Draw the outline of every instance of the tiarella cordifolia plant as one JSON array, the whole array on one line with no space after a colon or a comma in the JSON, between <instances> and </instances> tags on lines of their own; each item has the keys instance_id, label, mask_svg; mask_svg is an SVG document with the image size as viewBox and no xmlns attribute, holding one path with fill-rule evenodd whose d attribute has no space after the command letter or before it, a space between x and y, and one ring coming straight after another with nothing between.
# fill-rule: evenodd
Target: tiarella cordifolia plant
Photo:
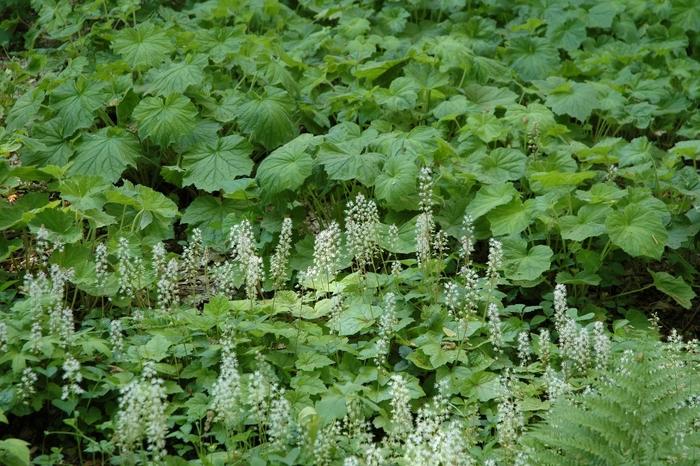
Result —
<instances>
[{"instance_id":1,"label":"tiarella cordifolia plant","mask_svg":"<svg viewBox=\"0 0 700 466\"><path fill-rule=\"evenodd\" d=\"M273 282L275 289L279 289L283 286L287 279L288 267L288 263L291 250L292 232L292 218L286 217L283 221L279 239L273 255L270 261L270 276Z\"/></svg>"},{"instance_id":2,"label":"tiarella cordifolia plant","mask_svg":"<svg viewBox=\"0 0 700 466\"><path fill-rule=\"evenodd\" d=\"M117 444L124 452L147 451L152 461L158 463L165 453L165 438L168 433L166 408L167 404L167 397L163 384L163 380L157 377L157 373L153 364L149 362L144 366L141 377L132 381L121 389L121 393L118 410L115 421L115 440Z\"/></svg>"},{"instance_id":3,"label":"tiarella cordifolia plant","mask_svg":"<svg viewBox=\"0 0 700 466\"><path fill-rule=\"evenodd\" d=\"M379 217L376 204L370 199L366 199L363 194L358 194L354 200L348 203L345 213L345 231L346 243L350 253L354 258L355 263L361 272L366 271L367 267L371 265L374 257L379 252L378 241L378 234L377 230L379 223Z\"/></svg>"},{"instance_id":4,"label":"tiarella cordifolia plant","mask_svg":"<svg viewBox=\"0 0 700 466\"><path fill-rule=\"evenodd\" d=\"M0 425L0 464L222 464L355 465L696 464L700 454L696 307L699 217L698 16L694 1L458 2L247 2L91 2L10 0L2 3L0 102Z\"/></svg>"}]
</instances>

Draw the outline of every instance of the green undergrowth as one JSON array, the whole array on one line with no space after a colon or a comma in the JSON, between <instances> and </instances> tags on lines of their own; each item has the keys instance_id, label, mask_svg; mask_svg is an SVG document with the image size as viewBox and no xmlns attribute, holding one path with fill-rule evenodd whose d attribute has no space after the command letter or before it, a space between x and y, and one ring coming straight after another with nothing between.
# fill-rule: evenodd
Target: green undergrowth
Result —
<instances>
[{"instance_id":1,"label":"green undergrowth","mask_svg":"<svg viewBox=\"0 0 700 466\"><path fill-rule=\"evenodd\" d=\"M323 465L518 464L694 464L698 459L697 238L700 227L699 7L693 0L461 1L121 1L13 0L0 5L0 42L4 56L0 85L0 436L0 464L314 464ZM671 385L660 384L680 367L688 370Z\"/></svg>"}]
</instances>

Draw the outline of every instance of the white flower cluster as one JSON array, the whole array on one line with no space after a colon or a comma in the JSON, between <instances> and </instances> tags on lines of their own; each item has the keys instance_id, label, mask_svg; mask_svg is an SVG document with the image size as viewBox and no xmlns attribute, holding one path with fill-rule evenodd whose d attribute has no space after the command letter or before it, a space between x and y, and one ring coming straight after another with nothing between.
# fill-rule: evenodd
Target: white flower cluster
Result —
<instances>
[{"instance_id":1,"label":"white flower cluster","mask_svg":"<svg viewBox=\"0 0 700 466\"><path fill-rule=\"evenodd\" d=\"M96 245L95 252L95 279L98 284L103 285L105 280L107 276L109 263L108 262L108 253L106 245L101 242Z\"/></svg>"},{"instance_id":2,"label":"white flower cluster","mask_svg":"<svg viewBox=\"0 0 700 466\"><path fill-rule=\"evenodd\" d=\"M451 281L444 284L444 300L448 310L449 315L454 319L459 319L458 311L460 307L461 301L460 290L458 284Z\"/></svg>"},{"instance_id":3,"label":"white flower cluster","mask_svg":"<svg viewBox=\"0 0 700 466\"><path fill-rule=\"evenodd\" d=\"M73 311L69 308L65 307L57 306L49 312L49 328L52 334L58 337L59 346L64 349L73 344L75 338L74 319Z\"/></svg>"},{"instance_id":4,"label":"white flower cluster","mask_svg":"<svg viewBox=\"0 0 700 466\"><path fill-rule=\"evenodd\" d=\"M232 425L238 417L241 407L241 379L238 368L238 362L232 337L228 331L221 340L222 352L222 357L220 373L210 392L212 400L210 409L214 412L213 422L222 421L227 425Z\"/></svg>"},{"instance_id":5,"label":"white flower cluster","mask_svg":"<svg viewBox=\"0 0 700 466\"><path fill-rule=\"evenodd\" d=\"M54 263L50 268L48 278L44 271L40 271L35 274L27 273L24 278L23 291L28 298L37 316L41 315L46 309L50 309L62 303L64 298L64 294L66 285L72 279L74 274L73 269L64 269Z\"/></svg>"},{"instance_id":6,"label":"white flower cluster","mask_svg":"<svg viewBox=\"0 0 700 466\"><path fill-rule=\"evenodd\" d=\"M518 344L517 348L521 367L527 366L530 359L531 352L529 331L521 331L518 335Z\"/></svg>"},{"instance_id":7,"label":"white flower cluster","mask_svg":"<svg viewBox=\"0 0 700 466\"><path fill-rule=\"evenodd\" d=\"M548 366L546 369L543 377L547 387L547 395L550 401L556 401L571 391L571 386L565 381L564 376L560 377L552 367Z\"/></svg>"},{"instance_id":8,"label":"white flower cluster","mask_svg":"<svg viewBox=\"0 0 700 466\"><path fill-rule=\"evenodd\" d=\"M541 328L539 335L539 357L541 361L544 366L548 366L550 359L550 331L546 328Z\"/></svg>"},{"instance_id":9,"label":"white flower cluster","mask_svg":"<svg viewBox=\"0 0 700 466\"><path fill-rule=\"evenodd\" d=\"M337 271L339 258L341 233L338 224L334 221L325 229L316 235L314 244L313 265L306 270L304 277L309 280L326 279L330 282L334 279Z\"/></svg>"},{"instance_id":10,"label":"white flower cluster","mask_svg":"<svg viewBox=\"0 0 700 466\"><path fill-rule=\"evenodd\" d=\"M30 333L30 349L33 353L37 353L39 349L39 345L43 336L41 323L38 321L34 321L31 328Z\"/></svg>"},{"instance_id":11,"label":"white flower cluster","mask_svg":"<svg viewBox=\"0 0 700 466\"><path fill-rule=\"evenodd\" d=\"M116 255L118 260L119 294L124 297L133 298L137 290L140 289L140 285L143 280L144 270L142 258L133 256L129 249L129 241L124 237L120 237L118 241L118 246L116 251Z\"/></svg>"},{"instance_id":12,"label":"white flower cluster","mask_svg":"<svg viewBox=\"0 0 700 466\"><path fill-rule=\"evenodd\" d=\"M62 390L62 399L67 400L71 394L78 395L83 393L84 391L79 385L82 380L82 375L80 372L81 365L71 354L67 354L62 367L64 372L63 376L64 384Z\"/></svg>"},{"instance_id":13,"label":"white flower cluster","mask_svg":"<svg viewBox=\"0 0 700 466\"><path fill-rule=\"evenodd\" d=\"M252 226L248 220L243 220L242 222L232 227L229 236L229 240L234 262L237 262L245 278L245 283L246 295L248 299L253 300L257 297L257 292L263 277L263 261L256 253L256 246Z\"/></svg>"},{"instance_id":14,"label":"white flower cluster","mask_svg":"<svg viewBox=\"0 0 700 466\"><path fill-rule=\"evenodd\" d=\"M194 280L199 276L201 269L208 263L208 256L206 248L204 247L202 233L199 228L194 228L187 245L184 247L182 255L183 269L183 274L186 280Z\"/></svg>"},{"instance_id":15,"label":"white flower cluster","mask_svg":"<svg viewBox=\"0 0 700 466\"><path fill-rule=\"evenodd\" d=\"M495 303L489 303L487 310L488 327L491 341L495 351L502 352L503 344L503 338L501 328L501 322L498 308Z\"/></svg>"},{"instance_id":16,"label":"white flower cluster","mask_svg":"<svg viewBox=\"0 0 700 466\"><path fill-rule=\"evenodd\" d=\"M432 241L435 227L432 214L427 214L424 212L418 216L416 223L416 258L419 266L425 263L431 257L432 251Z\"/></svg>"},{"instance_id":17,"label":"white flower cluster","mask_svg":"<svg viewBox=\"0 0 700 466\"><path fill-rule=\"evenodd\" d=\"M596 369L601 370L605 370L608 366L610 358L611 348L611 343L609 338L605 331L603 322L597 321L593 324L592 335L592 342L594 362Z\"/></svg>"},{"instance_id":18,"label":"white flower cluster","mask_svg":"<svg viewBox=\"0 0 700 466\"><path fill-rule=\"evenodd\" d=\"M498 418L496 427L498 440L501 446L507 450L514 451L518 445L521 433L524 427L524 419L519 404L512 393L510 387L510 382L507 375L502 379L503 395L498 405Z\"/></svg>"},{"instance_id":19,"label":"white flower cluster","mask_svg":"<svg viewBox=\"0 0 700 466\"><path fill-rule=\"evenodd\" d=\"M268 420L268 427L267 432L268 438L272 444L278 447L282 447L287 444L291 437L293 430L293 421L291 413L291 404L285 396L285 392L284 388L280 387L275 383L273 383L270 390L271 399Z\"/></svg>"},{"instance_id":20,"label":"white flower cluster","mask_svg":"<svg viewBox=\"0 0 700 466\"><path fill-rule=\"evenodd\" d=\"M403 460L408 464L419 466L444 465L466 465L471 464L470 458L466 449L467 443L463 435L463 430L458 421L454 420L448 424L448 401L445 394L446 386L444 382L438 384L438 393L433 399L418 411L414 426L407 438L403 450Z\"/></svg>"},{"instance_id":21,"label":"white flower cluster","mask_svg":"<svg viewBox=\"0 0 700 466\"><path fill-rule=\"evenodd\" d=\"M491 238L489 241L489 249L486 274L491 284L492 288L495 286L500 276L500 272L503 266L503 254L502 243L498 240Z\"/></svg>"},{"instance_id":22,"label":"white flower cluster","mask_svg":"<svg viewBox=\"0 0 700 466\"><path fill-rule=\"evenodd\" d=\"M36 385L38 381L38 377L36 373L31 368L27 367L23 371L21 377L17 390L19 400L24 403L28 403L29 401L36 392Z\"/></svg>"},{"instance_id":23,"label":"white flower cluster","mask_svg":"<svg viewBox=\"0 0 700 466\"><path fill-rule=\"evenodd\" d=\"M398 228L395 224L391 224L388 229L388 242L389 248L392 252L398 250L399 238L399 232ZM394 252L394 259L391 263L391 274L394 276L398 276L401 272L402 269L401 264L396 258L396 254Z\"/></svg>"},{"instance_id":24,"label":"white flower cluster","mask_svg":"<svg viewBox=\"0 0 700 466\"><path fill-rule=\"evenodd\" d=\"M287 268L291 249L292 231L292 220L288 217L283 220L279 240L274 253L270 261L270 273L275 289L280 289L286 281L287 277Z\"/></svg>"},{"instance_id":25,"label":"white flower cluster","mask_svg":"<svg viewBox=\"0 0 700 466\"><path fill-rule=\"evenodd\" d=\"M118 320L111 320L109 330L110 340L112 343L112 350L114 355L117 356L122 354L124 350L124 338L122 332L122 324L121 320L117 319Z\"/></svg>"},{"instance_id":26,"label":"white flower cluster","mask_svg":"<svg viewBox=\"0 0 700 466\"><path fill-rule=\"evenodd\" d=\"M342 332L341 325L341 314L343 310L344 306L344 296L339 293L335 293L330 298L331 302L330 307L331 305L329 316L329 327L331 328L331 332L335 331L338 335Z\"/></svg>"},{"instance_id":27,"label":"white flower cluster","mask_svg":"<svg viewBox=\"0 0 700 466\"><path fill-rule=\"evenodd\" d=\"M119 409L115 423L115 440L118 446L125 452L133 452L141 449L144 439L153 462L158 464L165 454L165 438L167 434L167 416L166 412L167 398L162 379L158 378L154 366L150 362L145 364L141 378L133 380L120 391Z\"/></svg>"},{"instance_id":28,"label":"white flower cluster","mask_svg":"<svg viewBox=\"0 0 700 466\"><path fill-rule=\"evenodd\" d=\"M390 379L389 383L391 396L391 420L392 428L390 434L393 442L397 443L406 439L413 428L413 418L409 404L410 400L410 394L405 380L403 376L399 374L393 374Z\"/></svg>"},{"instance_id":29,"label":"white flower cluster","mask_svg":"<svg viewBox=\"0 0 700 466\"><path fill-rule=\"evenodd\" d=\"M214 294L221 294L228 297L233 297L236 291L236 273L235 264L228 261L212 266L210 274L212 282L212 286Z\"/></svg>"},{"instance_id":30,"label":"white flower cluster","mask_svg":"<svg viewBox=\"0 0 700 466\"><path fill-rule=\"evenodd\" d=\"M416 258L419 266L427 261L432 256L433 238L435 227L432 208L432 195L433 185L432 170L428 167L423 167L419 174L419 205L421 212L416 221Z\"/></svg>"},{"instance_id":31,"label":"white flower cluster","mask_svg":"<svg viewBox=\"0 0 700 466\"><path fill-rule=\"evenodd\" d=\"M333 452L337 447L338 441L342 434L340 422L336 421L321 429L317 432L313 447L314 464L318 466L331 466L333 459Z\"/></svg>"},{"instance_id":32,"label":"white flower cluster","mask_svg":"<svg viewBox=\"0 0 700 466\"><path fill-rule=\"evenodd\" d=\"M165 246L163 242L159 242L153 246L152 251L152 266L155 276L161 276L165 272L166 262L167 264L166 256L167 252Z\"/></svg>"},{"instance_id":33,"label":"white flower cluster","mask_svg":"<svg viewBox=\"0 0 700 466\"><path fill-rule=\"evenodd\" d=\"M384 300L383 312L379 320L379 324L378 339L376 344L377 348L376 365L381 368L386 362L388 354L390 349L391 341L394 332L394 328L398 322L396 314L396 297L394 293L390 292L385 295Z\"/></svg>"},{"instance_id":34,"label":"white flower cluster","mask_svg":"<svg viewBox=\"0 0 700 466\"><path fill-rule=\"evenodd\" d=\"M0 352L6 352L8 348L8 335L7 326L4 322L0 322Z\"/></svg>"},{"instance_id":35,"label":"white flower cluster","mask_svg":"<svg viewBox=\"0 0 700 466\"><path fill-rule=\"evenodd\" d=\"M167 263L162 273L158 276L157 287L157 301L159 309L162 312L172 311L179 301L178 286L179 281L178 264L176 259L172 257Z\"/></svg>"},{"instance_id":36,"label":"white flower cluster","mask_svg":"<svg viewBox=\"0 0 700 466\"><path fill-rule=\"evenodd\" d=\"M361 272L365 272L367 266L371 264L374 257L379 251L378 242L378 234L377 229L379 225L379 216L377 207L374 201L365 198L363 194L358 194L354 201L350 201L347 206L345 213L345 229L347 246Z\"/></svg>"},{"instance_id":37,"label":"white flower cluster","mask_svg":"<svg viewBox=\"0 0 700 466\"><path fill-rule=\"evenodd\" d=\"M474 251L476 242L474 232L473 219L471 215L465 213L462 225L463 233L459 240L460 244L459 257L464 260L465 265L469 265L471 261L471 255Z\"/></svg>"}]
</instances>

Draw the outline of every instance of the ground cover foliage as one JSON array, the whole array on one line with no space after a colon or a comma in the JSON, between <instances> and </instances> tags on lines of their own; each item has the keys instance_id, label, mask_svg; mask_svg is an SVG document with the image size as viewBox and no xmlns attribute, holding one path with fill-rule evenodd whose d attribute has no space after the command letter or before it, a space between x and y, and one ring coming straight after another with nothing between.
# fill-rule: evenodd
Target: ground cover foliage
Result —
<instances>
[{"instance_id":1,"label":"ground cover foliage","mask_svg":"<svg viewBox=\"0 0 700 466\"><path fill-rule=\"evenodd\" d=\"M700 205L699 7L693 0L459 1L120 1L12 0L1 5L0 38L4 51L0 106L0 464L402 465L697 464L700 454L700 383L695 292Z\"/></svg>"}]
</instances>

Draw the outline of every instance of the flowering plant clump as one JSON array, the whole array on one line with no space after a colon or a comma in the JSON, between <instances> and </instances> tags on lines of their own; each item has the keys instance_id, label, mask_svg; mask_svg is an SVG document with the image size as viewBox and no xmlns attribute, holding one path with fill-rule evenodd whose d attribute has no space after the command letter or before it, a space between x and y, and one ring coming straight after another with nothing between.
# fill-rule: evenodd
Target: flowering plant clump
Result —
<instances>
[{"instance_id":1,"label":"flowering plant clump","mask_svg":"<svg viewBox=\"0 0 700 466\"><path fill-rule=\"evenodd\" d=\"M0 465L183 465L392 466L654 464L696 465L700 456L700 363L697 308L700 218L699 13L697 1L593 0L528 2L267 0L255 2L218 0L74 1L1 1L0 148Z\"/></svg>"}]
</instances>

